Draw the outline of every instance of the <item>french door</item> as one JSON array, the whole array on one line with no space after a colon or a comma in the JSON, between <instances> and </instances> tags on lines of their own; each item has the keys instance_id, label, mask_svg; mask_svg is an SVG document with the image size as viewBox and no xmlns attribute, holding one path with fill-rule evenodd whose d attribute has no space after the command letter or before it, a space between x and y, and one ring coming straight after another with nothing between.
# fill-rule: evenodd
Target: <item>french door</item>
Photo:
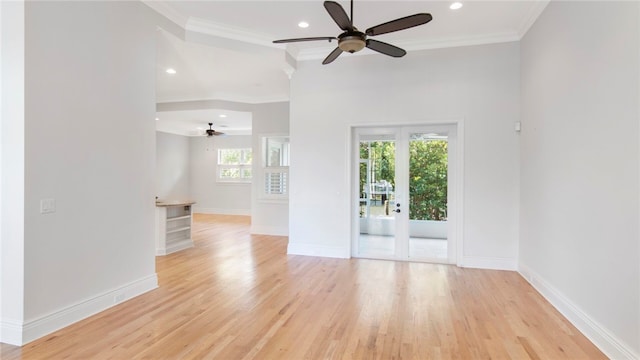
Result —
<instances>
[{"instance_id":1,"label":"french door","mask_svg":"<svg viewBox=\"0 0 640 360\"><path fill-rule=\"evenodd\" d=\"M442 263L455 263L455 238L451 232L452 224L451 198L455 195L455 169L448 164L455 158L456 131L454 125L431 125L427 126L387 127L361 127L354 130L353 153L356 166L354 170L353 199L356 210L354 214L354 240L352 246L352 255L356 257L399 260L424 261Z\"/></svg>"}]
</instances>

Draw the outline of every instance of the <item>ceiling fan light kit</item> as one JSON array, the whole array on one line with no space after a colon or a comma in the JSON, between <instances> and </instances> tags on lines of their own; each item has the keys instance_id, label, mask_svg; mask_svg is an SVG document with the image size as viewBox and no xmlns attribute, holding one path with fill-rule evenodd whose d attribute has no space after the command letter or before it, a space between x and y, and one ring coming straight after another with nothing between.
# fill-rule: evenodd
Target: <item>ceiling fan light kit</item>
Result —
<instances>
[{"instance_id":1,"label":"ceiling fan light kit","mask_svg":"<svg viewBox=\"0 0 640 360\"><path fill-rule=\"evenodd\" d=\"M339 39L338 47L343 51L351 53L354 53L363 49L366 45L365 36L363 33L357 32L358 33L346 34L346 33L340 36Z\"/></svg>"},{"instance_id":2,"label":"ceiling fan light kit","mask_svg":"<svg viewBox=\"0 0 640 360\"><path fill-rule=\"evenodd\" d=\"M328 64L332 62L343 52L355 53L366 47L377 52L394 57L401 57L406 55L406 51L393 45L383 42L366 38L369 36L375 36L406 29L425 24L432 20L432 16L427 13L420 13L393 20L367 29L364 33L359 31L353 24L353 0L351 0L351 17L347 16L346 12L341 5L334 1L324 1L324 7L335 22L344 32L337 37L321 37L299 38L278 40L272 41L275 43L284 43L325 40L326 41L338 40L338 46L324 59L323 64Z\"/></svg>"}]
</instances>

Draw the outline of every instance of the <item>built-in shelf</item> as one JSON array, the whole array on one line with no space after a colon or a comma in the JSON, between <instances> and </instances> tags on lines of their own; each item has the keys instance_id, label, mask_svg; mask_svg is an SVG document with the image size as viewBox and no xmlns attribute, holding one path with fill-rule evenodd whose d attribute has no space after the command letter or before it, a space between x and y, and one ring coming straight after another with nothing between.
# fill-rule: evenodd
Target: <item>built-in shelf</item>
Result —
<instances>
[{"instance_id":1,"label":"built-in shelf","mask_svg":"<svg viewBox=\"0 0 640 360\"><path fill-rule=\"evenodd\" d=\"M185 219L190 219L191 217L191 215L183 215L185 216L180 216L168 218L165 220L168 222L180 220Z\"/></svg>"},{"instance_id":2,"label":"built-in shelf","mask_svg":"<svg viewBox=\"0 0 640 360\"><path fill-rule=\"evenodd\" d=\"M191 228L190 226L187 226L183 227L171 229L168 229L166 232L166 234L169 234L178 232L188 230L192 229Z\"/></svg>"},{"instance_id":3,"label":"built-in shelf","mask_svg":"<svg viewBox=\"0 0 640 360\"><path fill-rule=\"evenodd\" d=\"M173 202L156 202L156 255L165 255L194 246L191 237L192 219L191 206L194 202L171 201Z\"/></svg>"}]
</instances>

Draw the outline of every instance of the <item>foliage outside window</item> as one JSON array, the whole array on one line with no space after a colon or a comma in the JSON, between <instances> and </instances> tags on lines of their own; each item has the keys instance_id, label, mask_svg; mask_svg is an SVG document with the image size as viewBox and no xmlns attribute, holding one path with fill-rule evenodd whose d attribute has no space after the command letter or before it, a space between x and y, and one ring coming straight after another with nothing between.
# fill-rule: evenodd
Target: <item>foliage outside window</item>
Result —
<instances>
[{"instance_id":1,"label":"foliage outside window","mask_svg":"<svg viewBox=\"0 0 640 360\"><path fill-rule=\"evenodd\" d=\"M367 159L376 165L372 167L371 182L377 182L381 180L386 180L395 188L395 143L387 141L364 141L360 143L360 159ZM366 178L366 172L360 175L360 189L365 188Z\"/></svg>"},{"instance_id":2,"label":"foliage outside window","mask_svg":"<svg viewBox=\"0 0 640 360\"><path fill-rule=\"evenodd\" d=\"M288 188L289 180L289 167L290 145L288 136L272 136L263 138L263 151L264 155L263 160L263 171L264 175L263 190L263 196L267 198L287 198L289 190Z\"/></svg>"},{"instance_id":3,"label":"foliage outside window","mask_svg":"<svg viewBox=\"0 0 640 360\"><path fill-rule=\"evenodd\" d=\"M240 149L218 149L218 158L217 177L218 181L227 182L250 182L252 178L252 152L250 148L244 148Z\"/></svg>"},{"instance_id":4,"label":"foliage outside window","mask_svg":"<svg viewBox=\"0 0 640 360\"><path fill-rule=\"evenodd\" d=\"M410 142L409 190L412 195L409 204L409 215L411 220L426 220L447 221L448 150L447 147L449 143L445 140L418 140Z\"/></svg>"},{"instance_id":5,"label":"foliage outside window","mask_svg":"<svg viewBox=\"0 0 640 360\"><path fill-rule=\"evenodd\" d=\"M412 138L409 144L410 157L409 172L409 193L411 194L409 202L409 219L414 220L430 220L443 221L447 220L448 149L446 140L425 139L418 137ZM369 178L372 183L386 182L395 189L395 143L391 141L361 141L360 146L360 159L365 159L371 163ZM367 185L366 163L360 163L360 189L365 189Z\"/></svg>"}]
</instances>

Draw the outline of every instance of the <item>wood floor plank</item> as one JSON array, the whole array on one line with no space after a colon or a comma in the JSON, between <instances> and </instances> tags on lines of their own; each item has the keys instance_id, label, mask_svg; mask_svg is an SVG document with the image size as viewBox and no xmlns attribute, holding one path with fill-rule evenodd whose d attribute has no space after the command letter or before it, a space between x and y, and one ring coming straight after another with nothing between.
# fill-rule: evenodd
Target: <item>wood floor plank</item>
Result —
<instances>
[{"instance_id":1,"label":"wood floor plank","mask_svg":"<svg viewBox=\"0 0 640 360\"><path fill-rule=\"evenodd\" d=\"M2 344L0 350L1 359L378 359L602 359L607 358L515 272L466 269L444 265L356 259L333 259L286 255L286 237L249 235L249 217L195 214L194 219L194 248L156 258L159 288L33 342L21 348Z\"/></svg>"}]
</instances>

